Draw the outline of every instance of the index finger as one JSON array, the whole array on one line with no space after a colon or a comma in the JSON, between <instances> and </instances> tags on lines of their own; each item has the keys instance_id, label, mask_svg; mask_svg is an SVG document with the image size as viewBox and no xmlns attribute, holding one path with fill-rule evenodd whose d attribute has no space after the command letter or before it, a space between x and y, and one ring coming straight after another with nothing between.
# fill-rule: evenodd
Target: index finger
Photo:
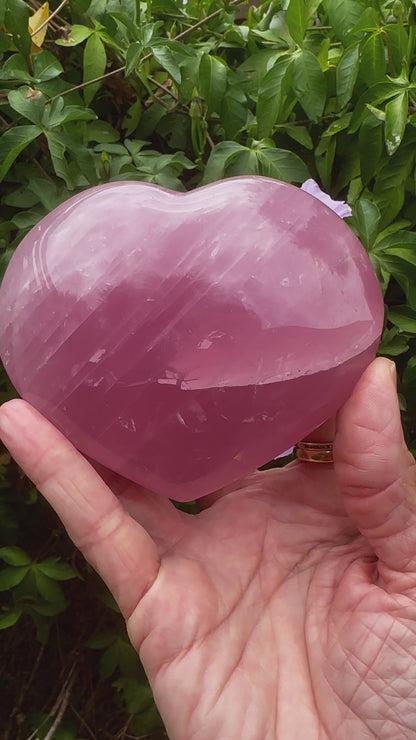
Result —
<instances>
[{"instance_id":1,"label":"index finger","mask_svg":"<svg viewBox=\"0 0 416 740\"><path fill-rule=\"evenodd\" d=\"M159 558L156 545L144 529L126 511L94 469L60 432L27 403L22 400L12 400L0 407L0 436L14 458L55 510L74 543L82 552L87 560L98 572L112 592L124 616L128 618L144 594L155 580L159 567Z\"/></svg>"}]
</instances>

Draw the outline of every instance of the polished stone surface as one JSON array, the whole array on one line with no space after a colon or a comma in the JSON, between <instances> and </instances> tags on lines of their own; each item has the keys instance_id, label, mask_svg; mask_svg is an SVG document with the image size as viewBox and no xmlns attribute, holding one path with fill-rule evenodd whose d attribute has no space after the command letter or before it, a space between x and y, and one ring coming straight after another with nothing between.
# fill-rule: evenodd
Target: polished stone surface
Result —
<instances>
[{"instance_id":1,"label":"polished stone surface","mask_svg":"<svg viewBox=\"0 0 416 740\"><path fill-rule=\"evenodd\" d=\"M88 190L68 200L41 221L23 240L9 264L0 292L0 353L8 373L18 392L57 425L82 452L120 473L162 494L178 500L190 500L221 487L274 458L334 413L349 395L360 374L375 354L383 322L383 304L378 282L363 248L345 223L317 199L295 187L268 178L244 177L225 180L182 195L140 182L113 183Z\"/></svg>"}]
</instances>

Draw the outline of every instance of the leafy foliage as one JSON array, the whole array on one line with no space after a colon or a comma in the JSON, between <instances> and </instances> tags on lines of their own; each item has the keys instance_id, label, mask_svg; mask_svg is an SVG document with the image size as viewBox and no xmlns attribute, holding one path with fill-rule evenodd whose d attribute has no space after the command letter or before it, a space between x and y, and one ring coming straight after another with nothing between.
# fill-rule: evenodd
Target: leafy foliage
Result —
<instances>
[{"instance_id":1,"label":"leafy foliage","mask_svg":"<svg viewBox=\"0 0 416 740\"><path fill-rule=\"evenodd\" d=\"M399 388L406 435L411 448L416 451L416 210L415 191L416 117L415 10L411 0L269 0L252 4L245 0L70 0L56 11L33 0L0 0L0 244L2 269L25 233L53 208L78 191L105 182L136 178L182 192L228 176L258 174L298 184L313 176L332 197L345 198L354 210L349 224L361 240L372 261L385 297L386 319L380 352L396 359L399 371ZM17 630L22 619L31 616L39 639L47 640L50 620L62 618L68 603L59 582L77 574L53 549L36 557L23 539L29 510L40 505L29 488L18 517L12 491L22 483L7 460L0 469L0 527L5 541L0 586L9 599L0 617L0 627ZM148 688L135 686L133 674L119 665L117 678L108 670L120 637L113 634L102 647L104 671L131 714L138 716L150 707ZM141 734L160 722L150 709ZM2 401L15 393L4 377Z\"/></svg>"}]
</instances>

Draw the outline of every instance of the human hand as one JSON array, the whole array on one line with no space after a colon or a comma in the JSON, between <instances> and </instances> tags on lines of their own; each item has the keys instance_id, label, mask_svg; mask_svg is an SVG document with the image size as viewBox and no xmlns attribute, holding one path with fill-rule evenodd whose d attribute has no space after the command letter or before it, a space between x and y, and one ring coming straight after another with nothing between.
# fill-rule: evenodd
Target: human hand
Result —
<instances>
[{"instance_id":1,"label":"human hand","mask_svg":"<svg viewBox=\"0 0 416 740\"><path fill-rule=\"evenodd\" d=\"M110 587L126 620L130 639L140 655L171 740L335 740L371 738L395 740L416 737L416 466L403 441L392 363L378 358L365 372L348 402L338 414L334 447L335 466L295 461L284 468L253 474L204 502L204 510L194 517L180 512L168 501L110 474L107 486L91 465L47 422L24 401L11 401L0 409L0 434L14 457L53 506L72 539Z\"/></svg>"}]
</instances>

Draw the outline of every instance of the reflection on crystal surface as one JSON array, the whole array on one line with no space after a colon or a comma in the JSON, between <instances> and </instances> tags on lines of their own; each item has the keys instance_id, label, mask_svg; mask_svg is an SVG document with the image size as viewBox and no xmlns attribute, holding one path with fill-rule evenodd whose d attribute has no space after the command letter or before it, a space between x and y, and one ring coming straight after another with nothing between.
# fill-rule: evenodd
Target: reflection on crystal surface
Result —
<instances>
[{"instance_id":1,"label":"reflection on crystal surface","mask_svg":"<svg viewBox=\"0 0 416 740\"><path fill-rule=\"evenodd\" d=\"M343 221L310 195L275 180L249 177L226 180L186 194L176 194L139 182L116 183L89 190L69 200L48 216L22 241L9 266L0 293L0 350L7 370L18 391L50 419L85 453L128 477L170 497L185 501L216 489L275 457L336 411L349 394L362 371L375 354L384 314L378 283L364 250Z\"/></svg>"}]
</instances>

